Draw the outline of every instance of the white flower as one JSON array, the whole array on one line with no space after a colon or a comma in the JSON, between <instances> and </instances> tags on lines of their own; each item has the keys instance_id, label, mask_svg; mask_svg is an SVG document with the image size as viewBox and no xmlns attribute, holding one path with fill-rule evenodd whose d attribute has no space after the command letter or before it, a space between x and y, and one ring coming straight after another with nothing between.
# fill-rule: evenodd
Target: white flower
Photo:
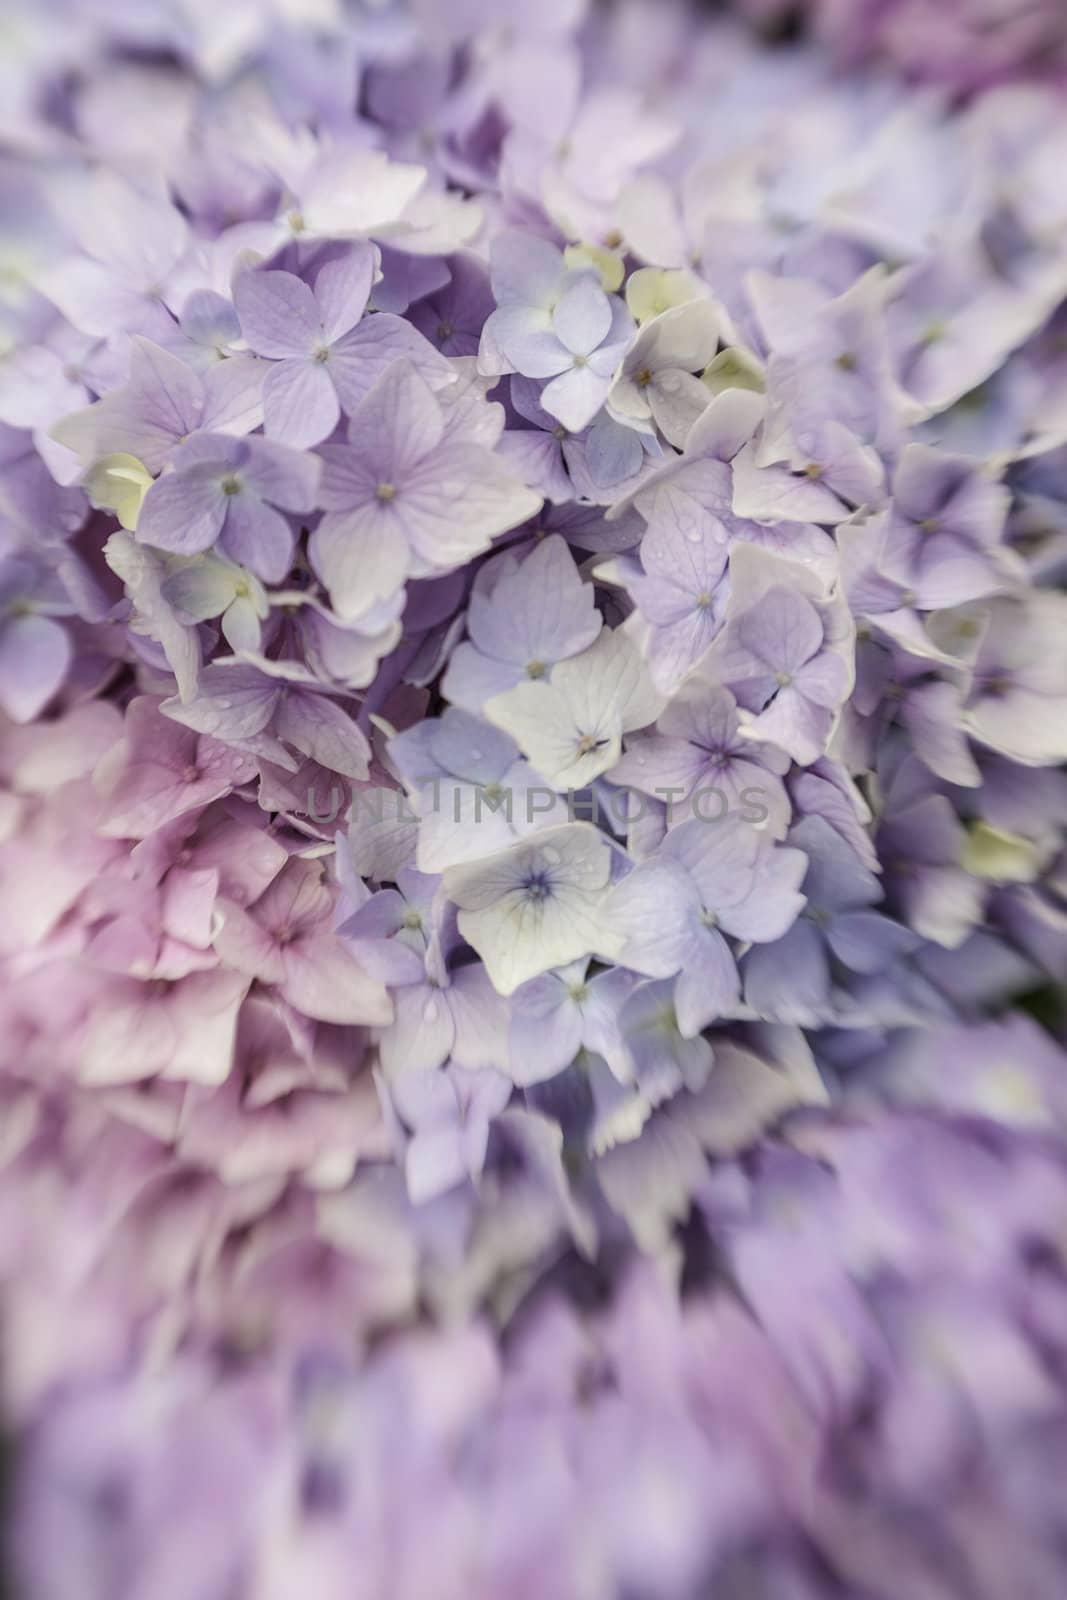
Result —
<instances>
[{"instance_id":1,"label":"white flower","mask_svg":"<svg viewBox=\"0 0 1067 1600\"><path fill-rule=\"evenodd\" d=\"M610 956L599 908L610 879L611 849L603 835L588 823L576 823L546 830L495 855L448 869L443 876L444 893L459 907L458 924L461 934L481 957L496 991L507 996L523 983L551 969L594 953Z\"/></svg>"},{"instance_id":2,"label":"white flower","mask_svg":"<svg viewBox=\"0 0 1067 1600\"><path fill-rule=\"evenodd\" d=\"M608 397L609 409L622 420L639 424L652 419L668 441L680 447L684 444L690 428L710 403L712 394L694 373L708 367L718 348L719 319L709 299L701 298L676 305L647 321L628 350Z\"/></svg>"},{"instance_id":3,"label":"white flower","mask_svg":"<svg viewBox=\"0 0 1067 1600\"><path fill-rule=\"evenodd\" d=\"M255 651L260 648L261 624L268 616L270 607L263 586L253 574L242 567L211 554L202 554L178 567L162 586L162 596L186 622L197 623L221 616L221 631L233 650Z\"/></svg>"},{"instance_id":4,"label":"white flower","mask_svg":"<svg viewBox=\"0 0 1067 1600\"><path fill-rule=\"evenodd\" d=\"M639 649L623 631L604 628L592 647L556 665L549 681L522 682L505 694L488 699L483 711L489 721L511 734L538 773L556 788L583 788L619 762L623 734L648 725L662 710L663 700L655 691Z\"/></svg>"}]
</instances>

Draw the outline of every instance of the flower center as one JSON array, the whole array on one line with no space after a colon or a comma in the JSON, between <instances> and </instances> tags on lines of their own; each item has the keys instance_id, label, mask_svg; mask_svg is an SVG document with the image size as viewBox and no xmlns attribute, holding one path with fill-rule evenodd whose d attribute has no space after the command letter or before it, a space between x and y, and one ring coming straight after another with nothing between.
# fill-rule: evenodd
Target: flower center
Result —
<instances>
[{"instance_id":1,"label":"flower center","mask_svg":"<svg viewBox=\"0 0 1067 1600\"><path fill-rule=\"evenodd\" d=\"M527 901L534 904L541 904L551 896L551 886L546 873L542 872L536 872L527 879L524 885L524 894Z\"/></svg>"},{"instance_id":2,"label":"flower center","mask_svg":"<svg viewBox=\"0 0 1067 1600\"><path fill-rule=\"evenodd\" d=\"M329 347L320 344L313 352L313 359L316 363L323 364L329 359L330 352Z\"/></svg>"},{"instance_id":3,"label":"flower center","mask_svg":"<svg viewBox=\"0 0 1067 1600\"><path fill-rule=\"evenodd\" d=\"M392 483L386 482L380 482L375 489L375 495L379 502L384 504L392 502L396 497L397 492L395 487Z\"/></svg>"},{"instance_id":4,"label":"flower center","mask_svg":"<svg viewBox=\"0 0 1067 1600\"><path fill-rule=\"evenodd\" d=\"M782 688L790 686L793 682L793 675L787 672L779 671L775 673L775 682Z\"/></svg>"},{"instance_id":5,"label":"flower center","mask_svg":"<svg viewBox=\"0 0 1067 1600\"><path fill-rule=\"evenodd\" d=\"M221 479L221 489L224 496L231 497L238 495L241 491L242 486L239 478L232 474L228 474Z\"/></svg>"},{"instance_id":6,"label":"flower center","mask_svg":"<svg viewBox=\"0 0 1067 1600\"><path fill-rule=\"evenodd\" d=\"M545 674L546 668L544 663L539 660L535 659L530 661L526 664L525 670L527 677L534 680L542 678Z\"/></svg>"}]
</instances>

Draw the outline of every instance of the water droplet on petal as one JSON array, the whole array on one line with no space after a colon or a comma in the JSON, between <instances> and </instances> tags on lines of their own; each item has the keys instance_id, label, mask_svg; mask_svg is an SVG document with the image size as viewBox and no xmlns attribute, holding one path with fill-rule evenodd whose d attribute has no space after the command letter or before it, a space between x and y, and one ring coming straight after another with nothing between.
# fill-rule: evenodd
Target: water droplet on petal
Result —
<instances>
[{"instance_id":1,"label":"water droplet on petal","mask_svg":"<svg viewBox=\"0 0 1067 1600\"><path fill-rule=\"evenodd\" d=\"M543 849L542 854L544 860L551 865L555 865L559 863L561 859L560 852L554 847L548 846Z\"/></svg>"}]
</instances>

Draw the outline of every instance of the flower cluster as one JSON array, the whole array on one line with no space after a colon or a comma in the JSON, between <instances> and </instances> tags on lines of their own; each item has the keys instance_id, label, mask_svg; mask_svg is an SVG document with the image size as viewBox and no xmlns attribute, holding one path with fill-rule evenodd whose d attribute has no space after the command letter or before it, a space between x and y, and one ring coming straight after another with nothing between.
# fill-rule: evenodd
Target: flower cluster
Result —
<instances>
[{"instance_id":1,"label":"flower cluster","mask_svg":"<svg viewBox=\"0 0 1067 1600\"><path fill-rule=\"evenodd\" d=\"M410 1313L410 1274L387 1210L355 1192L332 1220L347 1270L294 1256L293 1229L276 1234L269 1257L253 1252L227 1301L231 1313L148 1374L118 1354L102 1372L68 1374L63 1393L34 1408L13 1513L27 1593L104 1597L162 1592L194 1571L198 1594L492 1600L514 1595L786 1596L800 1600L927 1594L993 1600L1018 1590L1052 1598L1061 1591L1067 1413L1063 1376L1067 1167L1059 1151L945 1118L883 1113L842 1126L815 1114L753 1160L721 1162L703 1187L683 1236L659 1258L627 1261L606 1296L602 1273L570 1261L511 1306L504 1342L491 1320L393 1333L356 1360L344 1340L306 1342L313 1309L303 1306L305 1342L257 1360L255 1322L271 1280L294 1314L300 1294L330 1308L330 1328ZM175 1224L206 1221L204 1196L155 1193L152 1227L181 1249ZM113 1303L102 1287L81 1309L76 1359L112 1331Z\"/></svg>"},{"instance_id":2,"label":"flower cluster","mask_svg":"<svg viewBox=\"0 0 1067 1600\"><path fill-rule=\"evenodd\" d=\"M194 1589L199 1600L290 1596L889 1596L1061 1595L1063 1519L1044 1487L1062 1463L1067 1101L1063 1050L1014 1004L1051 1005L1067 970L1067 198L1067 108L1052 86L995 87L956 105L879 76L844 78L818 45L765 49L743 25L663 0L353 0L16 6L0 224L0 1291L5 1332L4 1408L17 1439L18 1560L25 1595L135 1600ZM1044 47L1055 8L1014 7L964 74L956 41L990 6L945 7L942 75L974 86ZM863 55L907 24L907 4L850 8Z\"/></svg>"},{"instance_id":3,"label":"flower cluster","mask_svg":"<svg viewBox=\"0 0 1067 1600\"><path fill-rule=\"evenodd\" d=\"M877 55L886 56L910 77L968 90L1021 77L1050 78L1062 85L1067 73L1067 16L1056 0L910 0L741 0L741 10L759 27L774 34L800 19L849 66Z\"/></svg>"}]
</instances>

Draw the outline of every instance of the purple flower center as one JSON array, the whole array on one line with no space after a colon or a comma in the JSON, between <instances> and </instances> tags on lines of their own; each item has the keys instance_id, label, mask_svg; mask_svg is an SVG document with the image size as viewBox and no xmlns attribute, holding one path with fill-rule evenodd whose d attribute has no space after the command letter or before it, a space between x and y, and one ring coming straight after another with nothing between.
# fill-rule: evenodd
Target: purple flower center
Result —
<instances>
[{"instance_id":1,"label":"purple flower center","mask_svg":"<svg viewBox=\"0 0 1067 1600\"><path fill-rule=\"evenodd\" d=\"M532 873L525 881L523 885L524 896L528 903L541 904L551 897L552 889L548 874L542 870Z\"/></svg>"}]
</instances>

